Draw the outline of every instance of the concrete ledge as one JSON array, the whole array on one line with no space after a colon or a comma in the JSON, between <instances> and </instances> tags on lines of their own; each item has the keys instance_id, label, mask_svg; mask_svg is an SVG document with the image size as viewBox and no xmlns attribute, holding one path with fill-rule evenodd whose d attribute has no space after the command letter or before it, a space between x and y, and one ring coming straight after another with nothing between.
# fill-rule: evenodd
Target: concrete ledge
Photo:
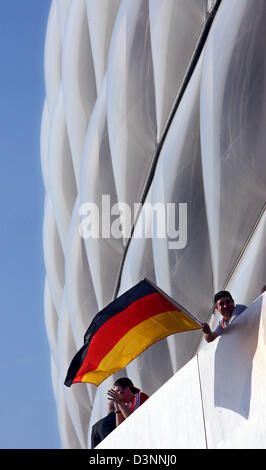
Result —
<instances>
[{"instance_id":1,"label":"concrete ledge","mask_svg":"<svg viewBox=\"0 0 266 470\"><path fill-rule=\"evenodd\" d=\"M231 448L266 448L266 293L254 301L228 329L224 335L208 345L202 350L155 393L151 396L149 400L100 443L97 449L164 449Z\"/></svg>"}]
</instances>

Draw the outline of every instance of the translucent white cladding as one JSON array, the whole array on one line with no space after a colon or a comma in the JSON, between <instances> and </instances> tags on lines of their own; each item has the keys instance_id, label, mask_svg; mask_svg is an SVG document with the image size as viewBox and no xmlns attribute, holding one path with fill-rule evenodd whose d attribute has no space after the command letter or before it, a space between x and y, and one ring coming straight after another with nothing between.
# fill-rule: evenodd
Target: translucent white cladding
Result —
<instances>
[{"instance_id":1,"label":"translucent white cladding","mask_svg":"<svg viewBox=\"0 0 266 470\"><path fill-rule=\"evenodd\" d=\"M123 0L121 4L115 24L110 48L107 75L107 113L109 138L117 193L119 201L131 204L140 200L144 184L155 148L156 130L153 73L150 37L149 14L149 3L145 0L137 0L133 2L129 0Z\"/></svg>"},{"instance_id":2,"label":"translucent white cladding","mask_svg":"<svg viewBox=\"0 0 266 470\"><path fill-rule=\"evenodd\" d=\"M63 88L67 126L68 130L74 168L77 184L79 184L80 164L84 141L91 112L93 108L96 98L96 87L90 40L86 10L86 4L85 0L71 1L65 29L63 46L62 59Z\"/></svg>"},{"instance_id":3,"label":"translucent white cladding","mask_svg":"<svg viewBox=\"0 0 266 470\"><path fill-rule=\"evenodd\" d=\"M241 259L227 287L232 293L233 297L238 299L238 302L247 305L249 305L252 300L260 295L262 287L265 285L266 273L265 261L266 259L266 246L265 242L266 238L266 212L265 210L254 232L246 249L245 254Z\"/></svg>"},{"instance_id":4,"label":"translucent white cladding","mask_svg":"<svg viewBox=\"0 0 266 470\"><path fill-rule=\"evenodd\" d=\"M59 363L58 362L57 357L57 335L58 315L55 307L53 301L48 283L46 278L45 287L45 293L44 297L45 309L45 320L47 335L51 352L51 355L55 364Z\"/></svg>"},{"instance_id":5,"label":"translucent white cladding","mask_svg":"<svg viewBox=\"0 0 266 470\"><path fill-rule=\"evenodd\" d=\"M55 217L62 246L64 251L68 234L68 230L73 208L77 193L76 184L74 176L72 158L70 150L68 137L65 120L65 114L62 90L62 87L60 87L53 113L51 125L51 130L49 139L48 160L49 190L53 204Z\"/></svg>"},{"instance_id":6,"label":"translucent white cladding","mask_svg":"<svg viewBox=\"0 0 266 470\"><path fill-rule=\"evenodd\" d=\"M106 108L106 78L103 83L96 103L93 111L85 140L83 156L81 165L80 186L80 195L81 233L83 237L86 251L94 286L97 301L99 309L103 308L113 296L116 280L116 273L118 272L124 250L122 240L122 238L115 238L111 233L111 210L118 201L114 181L107 125ZM91 236L87 235L88 227L90 230L95 229L96 233ZM119 216L119 210L116 215Z\"/></svg>"},{"instance_id":7,"label":"translucent white cladding","mask_svg":"<svg viewBox=\"0 0 266 470\"><path fill-rule=\"evenodd\" d=\"M58 326L58 380L57 401L59 410L61 406L70 419L68 427L72 429L68 438L64 440L65 426L62 420L60 428L62 439L62 443L64 448L80 447L87 448L87 438L89 419L91 408L91 402L86 384L77 384L77 387L68 388L64 386L65 372L68 368L69 364L75 353L76 347L72 331L66 297L64 292L62 297L62 301L60 310ZM77 436L78 442L73 445L73 436ZM66 409L64 407L66 403Z\"/></svg>"},{"instance_id":8,"label":"translucent white cladding","mask_svg":"<svg viewBox=\"0 0 266 470\"><path fill-rule=\"evenodd\" d=\"M207 7L209 12L211 12L214 6L215 6L216 0L207 0Z\"/></svg>"},{"instance_id":9,"label":"translucent white cladding","mask_svg":"<svg viewBox=\"0 0 266 470\"><path fill-rule=\"evenodd\" d=\"M212 298L215 291L224 287L230 288L237 302L250 303L266 282L265 259L265 172L263 157L266 112L265 99L265 1L256 0L256 8L249 0L222 0L206 43L176 111L175 101L208 20L207 9L211 10L218 2L211 0L100 0L52 0L45 46L45 75L46 97L43 111L41 137L41 160L46 193L43 238L46 273L45 302L45 320L51 352L52 380L58 406L58 417L63 448L87 447L92 424L106 413L106 390L113 384L113 376L97 387L79 383L68 389L63 384L70 360L83 343L84 333L94 315L117 295L129 288L145 276L155 282L172 297L202 320L207 320L212 311ZM199 345L200 331L172 336L156 344L129 364L118 376L127 375L150 395L156 390L194 355ZM184 247L170 248L171 234L165 239L136 237L144 217L150 231L153 226L153 207L158 203L175 203L175 228L181 230L179 223L179 203L187 203L187 239ZM100 236L115 216L119 225L119 203L137 203L143 201L150 204L147 211L141 211L136 222L133 238ZM86 203L92 203L100 209L99 219L100 238L83 238L79 230L88 213ZM108 196L112 213L102 211L103 196ZM149 178L154 168L154 178Z\"/></svg>"},{"instance_id":10,"label":"translucent white cladding","mask_svg":"<svg viewBox=\"0 0 266 470\"><path fill-rule=\"evenodd\" d=\"M254 9L254 3L247 0L236 0L232 2L225 0L221 5L206 46L202 78L201 101L201 117L202 159L209 232L211 245L214 281L214 289L220 289L227 283L236 263L242 255L242 250L252 234L265 203L266 174L265 170L266 120L266 60L264 39L266 32L266 3L259 0Z\"/></svg>"},{"instance_id":11,"label":"translucent white cladding","mask_svg":"<svg viewBox=\"0 0 266 470\"><path fill-rule=\"evenodd\" d=\"M77 198L73 212L69 228L68 240L66 250L65 273L65 290L71 326L76 346L76 348L80 348L80 342L83 337L88 325L98 310L98 305L96 299L94 287L83 241L77 229L79 221L79 198Z\"/></svg>"},{"instance_id":12,"label":"translucent white cladding","mask_svg":"<svg viewBox=\"0 0 266 470\"><path fill-rule=\"evenodd\" d=\"M41 159L41 163L43 179L45 190L47 193L49 191L48 186L49 188L48 167L48 152L49 134L50 128L49 115L47 103L47 100L45 100L43 108L42 118L41 125L40 148Z\"/></svg>"},{"instance_id":13,"label":"translucent white cladding","mask_svg":"<svg viewBox=\"0 0 266 470\"><path fill-rule=\"evenodd\" d=\"M152 54L153 59L156 109L157 133L157 140L159 141L171 110L175 99L184 77L184 72L187 69L203 26L206 15L206 0L149 0L149 6Z\"/></svg>"},{"instance_id":14,"label":"translucent white cladding","mask_svg":"<svg viewBox=\"0 0 266 470\"><path fill-rule=\"evenodd\" d=\"M62 44L63 43L65 30L66 21L71 0L56 0L57 13L58 17L58 22L61 40Z\"/></svg>"},{"instance_id":15,"label":"translucent white cladding","mask_svg":"<svg viewBox=\"0 0 266 470\"><path fill-rule=\"evenodd\" d=\"M149 2L142 0L130 1L126 0L121 2L113 32L109 56L107 75L107 106L108 128L112 160L118 199L131 204L141 199L157 144L157 137L161 135L161 131L170 112L177 92L186 72L191 55L194 50L206 18L206 2L201 0L189 2L180 1ZM180 24L186 24L186 36L183 36L184 28L179 29ZM178 19L178 27L173 19Z\"/></svg>"},{"instance_id":16,"label":"translucent white cladding","mask_svg":"<svg viewBox=\"0 0 266 470\"><path fill-rule=\"evenodd\" d=\"M64 264L65 260L57 229L51 201L49 196L47 194L45 202L44 214L43 237L44 256L46 275L49 285L54 305L55 305L57 312L59 312L64 285Z\"/></svg>"},{"instance_id":17,"label":"translucent white cladding","mask_svg":"<svg viewBox=\"0 0 266 470\"><path fill-rule=\"evenodd\" d=\"M115 21L120 3L121 0L103 0L99 1L91 0L86 0L90 36L96 82L97 92L99 94L104 78L106 72L109 50L109 46Z\"/></svg>"},{"instance_id":18,"label":"translucent white cladding","mask_svg":"<svg viewBox=\"0 0 266 470\"><path fill-rule=\"evenodd\" d=\"M59 25L59 21L56 3L55 1L52 1L48 20L45 44L44 69L45 75L45 80L46 98L49 112L49 116L51 117L57 96L59 87L61 82L61 42Z\"/></svg>"},{"instance_id":19,"label":"translucent white cladding","mask_svg":"<svg viewBox=\"0 0 266 470\"><path fill-rule=\"evenodd\" d=\"M156 278L157 282L171 297L175 298L190 311L196 313L201 320L205 320L206 313L211 307L209 299L205 297L207 292L212 292L212 272L205 204L201 160L200 121L200 93L202 66L202 58L200 58L178 109L166 138L156 169L155 176L151 187L152 195L152 203L155 208L157 203L162 202L167 210L167 204L174 203L174 220L171 220L168 212L168 223L166 237L154 236L152 241ZM186 202L186 218L182 211L182 205ZM193 295L191 295L191 286L193 286Z\"/></svg>"},{"instance_id":20,"label":"translucent white cladding","mask_svg":"<svg viewBox=\"0 0 266 470\"><path fill-rule=\"evenodd\" d=\"M155 208L158 202L163 202L166 209L170 202L175 205L174 220L169 220L171 216L166 211L167 223L172 223L172 233L168 233L166 237L161 238L153 236L153 251L156 279L156 283L173 298L190 311L194 313L202 321L206 321L211 310L211 298L205 294L213 291L211 261L204 196L201 163L199 104L202 64L202 60L200 59L167 135L158 163L152 186L152 203ZM201 332L191 332L187 334L175 335L167 339L172 355L174 372L183 366L195 353L195 347L201 336ZM186 204L186 218L180 203ZM174 234L173 229L178 230L179 233Z\"/></svg>"}]
</instances>

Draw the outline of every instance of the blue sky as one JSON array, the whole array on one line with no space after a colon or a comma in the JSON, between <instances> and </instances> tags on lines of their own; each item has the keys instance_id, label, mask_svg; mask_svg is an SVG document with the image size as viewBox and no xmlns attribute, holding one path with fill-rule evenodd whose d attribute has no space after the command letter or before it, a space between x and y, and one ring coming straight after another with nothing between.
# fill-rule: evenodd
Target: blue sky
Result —
<instances>
[{"instance_id":1,"label":"blue sky","mask_svg":"<svg viewBox=\"0 0 266 470\"><path fill-rule=\"evenodd\" d=\"M40 158L40 133L42 109L45 93L43 64L45 33L51 0L9 0L1 2L0 29L0 56L1 64L0 85L1 89L0 122L1 135L0 144L1 179L0 190L1 223L0 234L1 251L0 268L1 327L0 332L0 365L1 377L0 400L0 448L28 448L61 448L57 420L55 399L53 395L50 372L50 354L45 330L43 301L45 272L43 258L42 235L44 195Z\"/></svg>"}]
</instances>

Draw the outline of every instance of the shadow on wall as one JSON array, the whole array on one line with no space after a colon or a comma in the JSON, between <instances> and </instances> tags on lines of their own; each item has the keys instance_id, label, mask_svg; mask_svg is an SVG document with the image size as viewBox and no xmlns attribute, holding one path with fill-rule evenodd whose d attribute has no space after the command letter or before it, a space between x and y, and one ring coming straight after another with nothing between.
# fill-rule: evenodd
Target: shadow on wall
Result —
<instances>
[{"instance_id":1,"label":"shadow on wall","mask_svg":"<svg viewBox=\"0 0 266 470\"><path fill-rule=\"evenodd\" d=\"M263 297L261 296L254 304L254 310L250 311L249 309L245 310L230 326L219 340L215 355L214 386L214 406L229 409L241 415L247 420L249 416L251 393L251 384L253 359L257 346L262 303Z\"/></svg>"}]
</instances>

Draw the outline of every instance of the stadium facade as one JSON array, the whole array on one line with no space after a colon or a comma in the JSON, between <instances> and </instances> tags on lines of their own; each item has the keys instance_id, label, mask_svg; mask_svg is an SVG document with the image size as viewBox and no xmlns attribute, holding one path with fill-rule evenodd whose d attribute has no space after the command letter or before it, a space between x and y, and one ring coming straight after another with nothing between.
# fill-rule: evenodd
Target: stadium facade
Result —
<instances>
[{"instance_id":1,"label":"stadium facade","mask_svg":"<svg viewBox=\"0 0 266 470\"><path fill-rule=\"evenodd\" d=\"M202 321L218 322L212 305L213 293L224 288L230 290L237 302L249 305L259 294L266 281L265 245L266 225L265 205L266 91L266 4L264 0L51 0L45 47L45 75L46 97L43 110L41 137L41 160L46 194L44 216L43 240L46 271L45 294L45 319L51 354L52 382L57 405L62 448L88 448L91 425L106 413L106 393L115 380L112 376L98 387L88 384L76 384L69 388L64 386L64 379L71 360L83 343L84 333L95 314L113 299L146 276ZM150 396L196 355L203 343L201 330L171 336L148 349L114 377L127 375ZM100 209L101 229L108 215L111 224L123 215L123 207L131 208L130 233L120 230L120 236L112 230L105 236L85 236L80 227L87 214L88 203ZM163 236L151 236L156 221L155 206L174 204L175 229ZM141 221L144 204L148 236L134 236ZM101 212L103 201L108 202L111 213ZM139 202L139 212L132 209Z\"/></svg>"}]
</instances>

